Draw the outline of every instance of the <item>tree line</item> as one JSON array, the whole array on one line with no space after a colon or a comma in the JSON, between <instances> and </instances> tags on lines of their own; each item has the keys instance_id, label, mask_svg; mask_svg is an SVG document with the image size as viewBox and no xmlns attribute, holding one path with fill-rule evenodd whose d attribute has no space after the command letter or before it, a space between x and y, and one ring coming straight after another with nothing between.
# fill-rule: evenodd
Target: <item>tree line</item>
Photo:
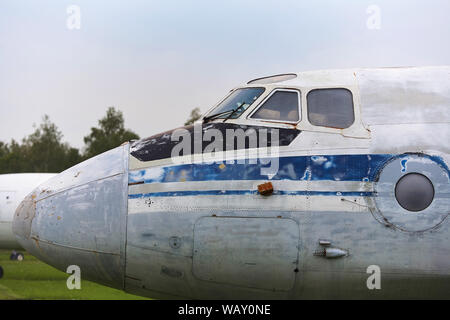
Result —
<instances>
[{"instance_id":1,"label":"tree line","mask_svg":"<svg viewBox=\"0 0 450 320\"><path fill-rule=\"evenodd\" d=\"M89 134L84 137L85 146L81 150L71 147L69 144L62 141L63 135L56 125L52 123L47 115L44 116L40 125L35 128L35 131L18 142L13 139L8 143L0 141L0 174L8 173L39 172L45 173L46 172L58 173L76 164L120 145L124 142L134 139L140 139L138 135L129 129L125 129L123 114L120 110L110 107L103 118L98 121L98 127L92 127Z\"/></svg>"}]
</instances>

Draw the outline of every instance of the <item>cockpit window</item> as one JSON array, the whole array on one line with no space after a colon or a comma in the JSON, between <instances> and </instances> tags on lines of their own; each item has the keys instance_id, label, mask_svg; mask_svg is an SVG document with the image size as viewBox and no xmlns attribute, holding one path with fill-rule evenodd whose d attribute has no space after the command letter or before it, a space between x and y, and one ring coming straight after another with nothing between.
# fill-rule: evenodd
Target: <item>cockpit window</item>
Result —
<instances>
[{"instance_id":1,"label":"cockpit window","mask_svg":"<svg viewBox=\"0 0 450 320\"><path fill-rule=\"evenodd\" d=\"M234 90L230 95L226 98L212 111L202 120L206 121L220 118L223 119L235 119L239 117L265 90L264 88L255 87L253 88L243 88Z\"/></svg>"},{"instance_id":2,"label":"cockpit window","mask_svg":"<svg viewBox=\"0 0 450 320\"><path fill-rule=\"evenodd\" d=\"M308 118L310 123L317 126L322 126L336 128L341 128L341 129L350 127L354 121L354 116L353 97L350 90L342 88L332 88L330 89L315 89L310 91L307 95Z\"/></svg>"},{"instance_id":3,"label":"cockpit window","mask_svg":"<svg viewBox=\"0 0 450 320\"><path fill-rule=\"evenodd\" d=\"M298 91L294 90L276 90L262 105L250 118L259 119L272 121L291 122L298 122L300 119L299 107L300 95Z\"/></svg>"}]
</instances>

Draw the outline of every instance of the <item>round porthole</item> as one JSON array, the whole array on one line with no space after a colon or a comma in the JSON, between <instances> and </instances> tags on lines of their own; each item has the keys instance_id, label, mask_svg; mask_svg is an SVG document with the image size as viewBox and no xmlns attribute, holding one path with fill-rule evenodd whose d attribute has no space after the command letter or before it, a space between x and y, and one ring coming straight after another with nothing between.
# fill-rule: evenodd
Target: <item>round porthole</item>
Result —
<instances>
[{"instance_id":1,"label":"round porthole","mask_svg":"<svg viewBox=\"0 0 450 320\"><path fill-rule=\"evenodd\" d=\"M432 182L427 177L422 174L416 173L410 173L401 177L398 181L395 187L395 195L396 199L400 206L409 211L417 212L426 209L430 205L434 198L435 191Z\"/></svg>"}]
</instances>

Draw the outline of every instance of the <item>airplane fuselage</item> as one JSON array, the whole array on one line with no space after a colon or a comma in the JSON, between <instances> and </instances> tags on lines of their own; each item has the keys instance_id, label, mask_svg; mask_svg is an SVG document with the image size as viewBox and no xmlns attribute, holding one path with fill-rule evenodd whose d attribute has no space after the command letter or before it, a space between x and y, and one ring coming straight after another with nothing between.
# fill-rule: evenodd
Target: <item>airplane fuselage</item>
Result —
<instances>
[{"instance_id":1,"label":"airplane fuselage","mask_svg":"<svg viewBox=\"0 0 450 320\"><path fill-rule=\"evenodd\" d=\"M274 83L261 81L251 82L235 90L243 101L221 118L213 118L214 106L201 123L167 132L121 146L63 172L39 188L21 204L14 221L14 230L21 244L40 259L65 271L68 265L77 264L86 278L133 293L156 298L258 299L347 298L449 298L450 278L449 214L450 184L450 67L436 68L370 69L306 72ZM252 99L247 105L243 96L249 87ZM227 96L219 106L233 98Z\"/></svg>"}]
</instances>

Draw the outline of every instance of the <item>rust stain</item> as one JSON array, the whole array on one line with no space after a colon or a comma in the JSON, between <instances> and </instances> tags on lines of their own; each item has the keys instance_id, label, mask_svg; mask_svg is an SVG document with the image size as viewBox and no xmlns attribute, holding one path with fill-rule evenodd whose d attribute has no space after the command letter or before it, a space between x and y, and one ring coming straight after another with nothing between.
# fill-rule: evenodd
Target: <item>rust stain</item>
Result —
<instances>
[{"instance_id":1,"label":"rust stain","mask_svg":"<svg viewBox=\"0 0 450 320\"><path fill-rule=\"evenodd\" d=\"M32 239L35 241L37 247L40 249L39 240L38 239L33 237Z\"/></svg>"},{"instance_id":2,"label":"rust stain","mask_svg":"<svg viewBox=\"0 0 450 320\"><path fill-rule=\"evenodd\" d=\"M268 182L258 185L258 191L261 195L266 196L271 195L273 192L273 186L271 182Z\"/></svg>"},{"instance_id":3,"label":"rust stain","mask_svg":"<svg viewBox=\"0 0 450 320\"><path fill-rule=\"evenodd\" d=\"M45 254L39 244L39 239L35 237L30 238L33 239L35 242L37 247L41 253L41 254L45 255Z\"/></svg>"},{"instance_id":4,"label":"rust stain","mask_svg":"<svg viewBox=\"0 0 450 320\"><path fill-rule=\"evenodd\" d=\"M57 216L57 220L61 220L62 219L61 216Z\"/></svg>"},{"instance_id":5,"label":"rust stain","mask_svg":"<svg viewBox=\"0 0 450 320\"><path fill-rule=\"evenodd\" d=\"M144 181L138 181L140 182L135 182L127 184L130 186L135 185L144 184Z\"/></svg>"},{"instance_id":6,"label":"rust stain","mask_svg":"<svg viewBox=\"0 0 450 320\"><path fill-rule=\"evenodd\" d=\"M221 163L219 166L219 168L223 170L226 166L224 163Z\"/></svg>"}]
</instances>

